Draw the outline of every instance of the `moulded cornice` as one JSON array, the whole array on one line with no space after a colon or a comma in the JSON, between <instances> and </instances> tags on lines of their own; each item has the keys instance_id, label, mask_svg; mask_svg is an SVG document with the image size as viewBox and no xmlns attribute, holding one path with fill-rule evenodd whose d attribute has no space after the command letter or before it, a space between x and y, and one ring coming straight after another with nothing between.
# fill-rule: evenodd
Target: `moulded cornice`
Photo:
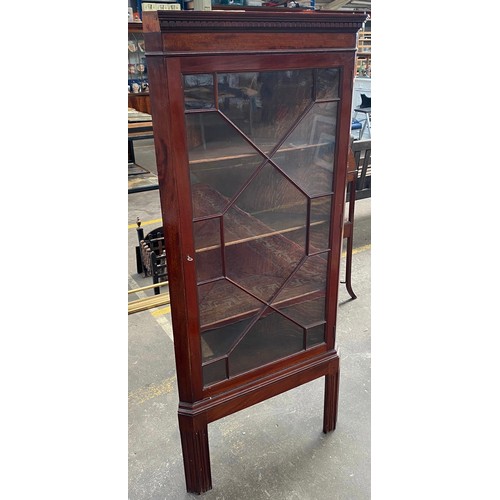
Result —
<instances>
[{"instance_id":1,"label":"moulded cornice","mask_svg":"<svg viewBox=\"0 0 500 500\"><path fill-rule=\"evenodd\" d=\"M294 33L321 32L356 32L362 27L362 23L366 20L367 15L363 13L315 11L303 11L295 12L284 9L283 13L274 11L266 12L262 8L263 12L247 11L157 11L159 25L162 32L290 32Z\"/></svg>"}]
</instances>

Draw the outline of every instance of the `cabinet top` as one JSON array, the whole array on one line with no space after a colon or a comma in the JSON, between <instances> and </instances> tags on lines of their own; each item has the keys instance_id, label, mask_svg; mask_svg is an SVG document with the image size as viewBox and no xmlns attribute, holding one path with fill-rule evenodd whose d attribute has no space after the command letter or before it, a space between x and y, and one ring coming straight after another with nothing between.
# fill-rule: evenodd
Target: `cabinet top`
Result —
<instances>
[{"instance_id":1,"label":"cabinet top","mask_svg":"<svg viewBox=\"0 0 500 500\"><path fill-rule=\"evenodd\" d=\"M358 12L334 11L312 11L306 10L284 9L269 10L261 8L254 10L223 10L201 11L155 11L143 13L143 32L182 33L211 32L277 32L300 33L354 33L360 30L363 23L367 18L367 14Z\"/></svg>"}]
</instances>

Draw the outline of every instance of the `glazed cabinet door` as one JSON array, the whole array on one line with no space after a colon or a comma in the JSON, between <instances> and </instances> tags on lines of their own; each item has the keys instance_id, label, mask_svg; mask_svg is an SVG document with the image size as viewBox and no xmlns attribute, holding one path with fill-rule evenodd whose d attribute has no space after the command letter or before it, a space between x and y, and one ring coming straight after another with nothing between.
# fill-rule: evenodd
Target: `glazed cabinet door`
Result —
<instances>
[{"instance_id":1,"label":"glazed cabinet door","mask_svg":"<svg viewBox=\"0 0 500 500\"><path fill-rule=\"evenodd\" d=\"M333 62L328 67L294 67L290 62L285 69L253 69L251 64L235 71L222 57L220 65L213 61L204 72L182 69L185 128L188 156L201 357L203 388L219 384L269 364L326 347L328 282L331 247L331 224L336 166L337 125L340 105L342 68Z\"/></svg>"}]
</instances>

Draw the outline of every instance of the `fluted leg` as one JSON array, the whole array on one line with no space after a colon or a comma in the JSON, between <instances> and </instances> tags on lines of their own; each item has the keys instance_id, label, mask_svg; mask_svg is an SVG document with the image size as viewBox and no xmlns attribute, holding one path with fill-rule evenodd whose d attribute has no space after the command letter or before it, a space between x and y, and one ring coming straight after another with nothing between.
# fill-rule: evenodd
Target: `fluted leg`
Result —
<instances>
[{"instance_id":1,"label":"fluted leg","mask_svg":"<svg viewBox=\"0 0 500 500\"><path fill-rule=\"evenodd\" d=\"M205 415L189 416L179 414L179 421L185 473L186 487L188 492L200 494L212 489L208 436L208 426Z\"/></svg>"},{"instance_id":2,"label":"fluted leg","mask_svg":"<svg viewBox=\"0 0 500 500\"><path fill-rule=\"evenodd\" d=\"M325 376L325 389L324 412L323 432L326 433L335 430L337 420L338 408L339 384L340 373L338 359L336 363L335 362L333 373L329 374Z\"/></svg>"}]
</instances>

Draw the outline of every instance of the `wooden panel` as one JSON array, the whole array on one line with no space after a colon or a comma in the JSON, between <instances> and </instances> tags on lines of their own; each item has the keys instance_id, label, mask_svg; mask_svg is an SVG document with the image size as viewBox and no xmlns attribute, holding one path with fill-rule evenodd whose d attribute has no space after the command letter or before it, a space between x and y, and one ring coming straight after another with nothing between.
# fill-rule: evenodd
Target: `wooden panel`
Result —
<instances>
[{"instance_id":1,"label":"wooden panel","mask_svg":"<svg viewBox=\"0 0 500 500\"><path fill-rule=\"evenodd\" d=\"M341 34L334 38L332 37L325 39L324 35L315 33L302 40L300 36L296 33L214 33L208 40L205 34L195 33L180 33L173 37L166 37L164 43L166 52L183 53L189 52L190 55L206 52L217 53L245 53L265 50L267 53L275 51L283 51L288 52L313 50L317 52L320 46L322 51L350 49L355 51L356 45L356 38L354 34Z\"/></svg>"},{"instance_id":2,"label":"wooden panel","mask_svg":"<svg viewBox=\"0 0 500 500\"><path fill-rule=\"evenodd\" d=\"M151 105L150 98L149 94L136 94L130 93L132 94L128 94L128 107L136 109L138 111L146 113L151 115Z\"/></svg>"},{"instance_id":3,"label":"wooden panel","mask_svg":"<svg viewBox=\"0 0 500 500\"><path fill-rule=\"evenodd\" d=\"M282 54L267 54L257 55L253 54L242 57L231 54L225 57L218 57L215 64L214 59L210 56L196 56L181 58L181 68L183 73L198 73L213 72L216 64L217 72L254 71L276 70L278 68L282 70L295 69L307 67L313 67L318 68L343 66L354 57L352 53L338 52L340 53Z\"/></svg>"},{"instance_id":4,"label":"wooden panel","mask_svg":"<svg viewBox=\"0 0 500 500\"><path fill-rule=\"evenodd\" d=\"M338 365L338 353L325 353L323 348L315 360L306 361L298 359L294 366L283 368L276 376L271 376L261 373L255 384L247 385L243 391L236 386L219 395L210 395L205 399L194 404L180 403L179 414L194 415L207 411L209 422L216 420L262 401L327 374L331 371L333 366Z\"/></svg>"},{"instance_id":5,"label":"wooden panel","mask_svg":"<svg viewBox=\"0 0 500 500\"><path fill-rule=\"evenodd\" d=\"M143 31L143 23L141 22L129 22L128 25L128 30L129 32L140 33Z\"/></svg>"},{"instance_id":6,"label":"wooden panel","mask_svg":"<svg viewBox=\"0 0 500 500\"><path fill-rule=\"evenodd\" d=\"M161 11L144 13L144 33L163 32L163 48L160 49L158 39L150 40L146 34L149 54L161 52L166 53L188 53L192 55L198 52L223 53L239 53L257 51L306 51L310 50L321 51L349 49L356 50L356 34L366 18L365 14L338 12L317 12L283 9L247 9L247 11L211 11L205 12L189 11Z\"/></svg>"}]
</instances>

